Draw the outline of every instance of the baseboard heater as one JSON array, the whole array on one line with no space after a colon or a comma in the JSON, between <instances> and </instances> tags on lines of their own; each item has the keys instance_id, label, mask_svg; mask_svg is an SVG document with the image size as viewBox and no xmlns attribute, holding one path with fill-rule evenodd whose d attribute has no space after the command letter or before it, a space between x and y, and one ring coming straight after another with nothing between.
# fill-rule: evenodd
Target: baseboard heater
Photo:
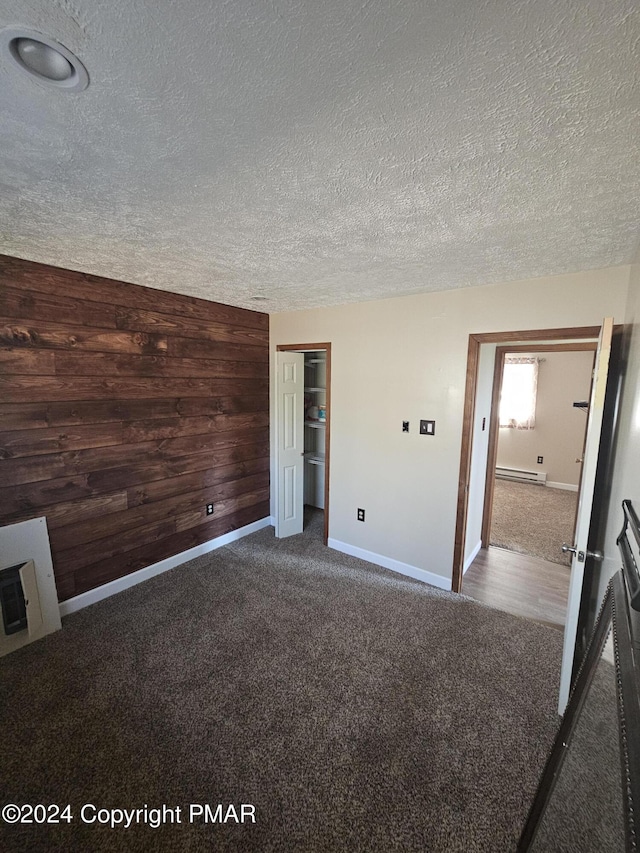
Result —
<instances>
[{"instance_id":1,"label":"baseboard heater","mask_svg":"<svg viewBox=\"0 0 640 853\"><path fill-rule=\"evenodd\" d=\"M497 466L496 469L496 477L502 479L519 482L532 483L540 485L546 485L547 476L546 472L528 470Z\"/></svg>"}]
</instances>

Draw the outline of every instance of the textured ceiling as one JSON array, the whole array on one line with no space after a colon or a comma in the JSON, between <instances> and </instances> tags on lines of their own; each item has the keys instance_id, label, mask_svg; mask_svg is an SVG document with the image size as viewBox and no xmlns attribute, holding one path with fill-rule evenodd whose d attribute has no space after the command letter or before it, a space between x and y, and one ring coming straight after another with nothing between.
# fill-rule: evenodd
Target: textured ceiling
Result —
<instances>
[{"instance_id":1,"label":"textured ceiling","mask_svg":"<svg viewBox=\"0 0 640 853\"><path fill-rule=\"evenodd\" d=\"M0 56L0 252L269 312L519 279L630 263L639 244L640 10L638 0L313 0L160 0L0 0L0 28L20 25L48 34L79 55L90 73L90 87L80 95L47 89Z\"/></svg>"}]
</instances>

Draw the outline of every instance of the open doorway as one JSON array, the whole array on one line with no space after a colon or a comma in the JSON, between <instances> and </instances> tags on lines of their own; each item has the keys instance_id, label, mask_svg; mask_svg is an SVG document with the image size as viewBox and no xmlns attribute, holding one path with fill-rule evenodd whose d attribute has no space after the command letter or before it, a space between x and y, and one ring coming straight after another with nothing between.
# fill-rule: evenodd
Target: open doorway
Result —
<instances>
[{"instance_id":1,"label":"open doorway","mask_svg":"<svg viewBox=\"0 0 640 853\"><path fill-rule=\"evenodd\" d=\"M482 527L481 550L466 572L464 582L465 593L488 603L560 628L564 626L570 576L570 556L562 551L563 544L573 542L595 352L596 342L578 341L571 343L496 347Z\"/></svg>"},{"instance_id":2,"label":"open doorway","mask_svg":"<svg viewBox=\"0 0 640 853\"><path fill-rule=\"evenodd\" d=\"M463 571L483 547L481 542L468 553L473 541L473 528L478 519L480 477L471 475L480 471L484 478L480 487L484 493L488 466L477 463L483 451L486 459L489 452L489 442L477 438L485 431L487 417L482 412L482 403L497 399L496 394L484 393L481 351L484 344L509 346L567 342L597 340L581 476L574 540L565 550L572 554L565 620L558 711L563 714L575 675L584 657L589 626L593 620L594 594L601 580L609 489L614 455L613 451L620 392L622 327L614 325L613 317L605 317L600 327L567 328L479 334L469 336L456 525L452 579L452 591L462 592ZM491 429L497 429L497 406L491 404ZM515 566L514 553L497 548L495 552L509 555L509 565ZM476 515L473 525L469 524L473 509Z\"/></svg>"},{"instance_id":3,"label":"open doorway","mask_svg":"<svg viewBox=\"0 0 640 853\"><path fill-rule=\"evenodd\" d=\"M276 536L281 538L303 532L319 538L327 545L329 530L329 495L331 400L331 344L327 343L281 345L277 346L278 378L276 383L277 405L276 427L277 443L276 480Z\"/></svg>"},{"instance_id":4,"label":"open doorway","mask_svg":"<svg viewBox=\"0 0 640 853\"><path fill-rule=\"evenodd\" d=\"M489 438L493 445L490 455L486 491L484 526L482 538L484 546L496 546L568 566L571 560L560 550L563 543L573 541L578 492L580 483L596 343L586 342L547 347L543 350L533 347L499 347L496 354L496 366L501 382L498 404L497 428Z\"/></svg>"},{"instance_id":5,"label":"open doorway","mask_svg":"<svg viewBox=\"0 0 640 853\"><path fill-rule=\"evenodd\" d=\"M504 361L507 351L517 356L551 359L554 352L586 352L591 360L599 331L598 327L582 327L570 329L539 330L470 335L465 414L461 460L459 498L452 588L458 592L463 590L463 574L477 561L489 561L486 570L498 583L491 604L516 613L563 627L569 575L563 579L557 563L536 558L524 553L524 548L511 551L490 547L499 435L499 405ZM536 450L533 461L526 465L503 462L503 466L543 473L545 462L550 462L554 451ZM566 473L551 482L574 485ZM572 392L571 407L582 399L585 393ZM466 574L464 592L471 592L471 584ZM583 409L571 413L586 421ZM575 460L582 454L576 451L571 465L581 467ZM484 601L488 593L486 577L484 593ZM537 463L538 456L542 456L544 463ZM567 538L571 541L571 528Z\"/></svg>"}]
</instances>

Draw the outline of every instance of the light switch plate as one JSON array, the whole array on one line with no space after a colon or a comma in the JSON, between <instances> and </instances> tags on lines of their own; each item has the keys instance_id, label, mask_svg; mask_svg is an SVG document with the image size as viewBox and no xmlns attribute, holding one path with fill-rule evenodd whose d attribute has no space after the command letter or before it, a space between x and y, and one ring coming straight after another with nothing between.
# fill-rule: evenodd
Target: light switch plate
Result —
<instances>
[{"instance_id":1,"label":"light switch plate","mask_svg":"<svg viewBox=\"0 0 640 853\"><path fill-rule=\"evenodd\" d=\"M435 435L435 420L420 420L420 434L424 435L428 435L432 436Z\"/></svg>"}]
</instances>

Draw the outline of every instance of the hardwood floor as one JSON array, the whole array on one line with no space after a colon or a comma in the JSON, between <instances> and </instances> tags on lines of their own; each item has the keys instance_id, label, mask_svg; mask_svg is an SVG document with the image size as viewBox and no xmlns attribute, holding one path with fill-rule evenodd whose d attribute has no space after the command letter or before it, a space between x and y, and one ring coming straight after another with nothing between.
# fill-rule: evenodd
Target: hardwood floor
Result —
<instances>
[{"instance_id":1,"label":"hardwood floor","mask_svg":"<svg viewBox=\"0 0 640 853\"><path fill-rule=\"evenodd\" d=\"M481 550L463 577L462 593L472 598L509 613L531 619L562 630L564 626L569 584L570 569L566 566L492 546Z\"/></svg>"}]
</instances>

